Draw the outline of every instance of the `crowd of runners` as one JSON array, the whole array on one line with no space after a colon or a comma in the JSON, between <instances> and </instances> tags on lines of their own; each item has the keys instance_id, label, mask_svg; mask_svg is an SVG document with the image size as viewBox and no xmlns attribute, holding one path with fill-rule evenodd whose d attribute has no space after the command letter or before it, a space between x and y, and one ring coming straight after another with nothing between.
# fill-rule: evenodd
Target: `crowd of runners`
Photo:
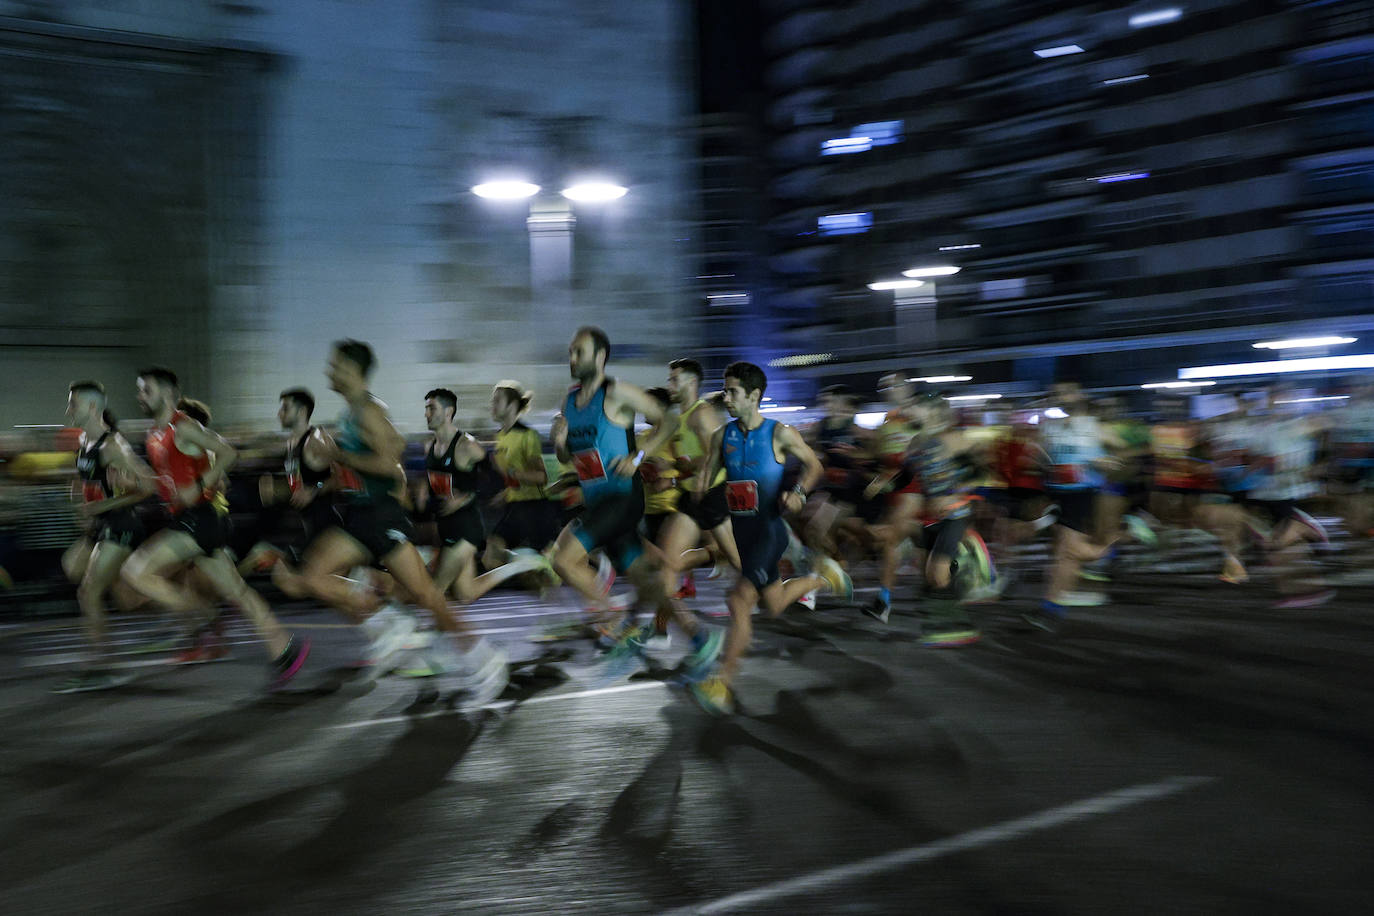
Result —
<instances>
[{"instance_id":1,"label":"crowd of runners","mask_svg":"<svg viewBox=\"0 0 1374 916\"><path fill-rule=\"evenodd\" d=\"M282 623L252 583L269 581L282 595L324 603L361 629L365 675L440 678L468 706L488 704L507 688L508 657L465 622L464 609L495 588L573 589L583 612L539 631L538 639L596 641L601 680L629 677L677 636L690 645L674 676L707 711L727 713L756 612L774 616L828 594L825 605L887 625L894 601L914 599L923 646L968 647L981 639L977 605L1004 600L1013 583L1032 580L1026 544L1051 542L1042 586L1022 616L1027 632L1058 633L1075 608L1109 601L1093 584L1109 581L1130 541L1147 550L1181 531L1203 532L1215 548L1217 589L1241 587L1258 567L1284 609L1330 602L1335 590L1319 559L1331 540L1314 505L1332 506L1355 541L1369 538L1374 520L1374 388L1361 384L1315 409L1282 387L1244 392L1220 415L1195 420L1183 399L1162 402L1149 422L1129 416L1115 399L1088 400L1076 384L1062 383L1017 408L959 410L933 386L900 371L884 376L873 393L833 385L822 393L823 418L798 428L769 412L765 370L744 361L726 367L721 391L704 392L702 365L687 357L670 362L663 387L644 389L607 374L612 344L602 329L584 326L568 345L572 385L546 439L523 422L533 398L517 380L497 381L488 408L499 433L487 443L458 428L456 394L438 387L412 408L431 430L421 469L407 467L405 438L368 384L377 359L366 343L343 339L330 349L326 379L347 407L329 427L314 423L315 398L304 386L281 392L278 420L286 438L276 473L257 479L256 507L295 517L285 536L266 537L237 556L231 547L227 482L240 452L212 429L210 407L183 396L173 371L150 367L136 377L138 400L153 425L141 444L121 436L100 381L74 381L68 394L67 421L80 430L76 488L88 533L63 558L76 589L88 643L88 661L53 689L64 692L110 689L129 679L106 646L106 607L153 606L178 623L180 663L222 657L223 614L233 608L252 625L266 650L269 690L287 686L309 662L310 640ZM695 595L698 576L728 581L724 608L706 607ZM849 569L876 569L876 594L856 602ZM885 401L881 416L858 417L859 402ZM634 588L615 593L617 576Z\"/></svg>"}]
</instances>

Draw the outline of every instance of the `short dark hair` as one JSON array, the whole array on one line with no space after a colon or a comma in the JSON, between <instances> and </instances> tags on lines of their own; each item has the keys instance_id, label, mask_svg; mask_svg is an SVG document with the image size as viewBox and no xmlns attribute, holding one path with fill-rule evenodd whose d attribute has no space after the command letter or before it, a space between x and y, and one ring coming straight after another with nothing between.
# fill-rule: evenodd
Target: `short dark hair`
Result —
<instances>
[{"instance_id":1,"label":"short dark hair","mask_svg":"<svg viewBox=\"0 0 1374 916\"><path fill-rule=\"evenodd\" d=\"M694 376L700 382L703 377L703 370L701 364L696 360L689 358L679 358L671 361L668 366L670 372L675 370L689 373Z\"/></svg>"},{"instance_id":2,"label":"short dark hair","mask_svg":"<svg viewBox=\"0 0 1374 916\"><path fill-rule=\"evenodd\" d=\"M333 344L333 349L341 355L356 365L364 377L368 376L376 365L376 359L373 350L367 343L350 338L337 341Z\"/></svg>"},{"instance_id":3,"label":"short dark hair","mask_svg":"<svg viewBox=\"0 0 1374 916\"><path fill-rule=\"evenodd\" d=\"M605 359L609 362L610 348L610 341L605 331L596 326L584 325L578 329L574 336L575 339L584 335L592 337L594 354L600 352L605 354Z\"/></svg>"},{"instance_id":4,"label":"short dark hair","mask_svg":"<svg viewBox=\"0 0 1374 916\"><path fill-rule=\"evenodd\" d=\"M671 394L666 387L653 387L646 390L646 394L658 401L662 407L667 408L672 404Z\"/></svg>"},{"instance_id":5,"label":"short dark hair","mask_svg":"<svg viewBox=\"0 0 1374 916\"><path fill-rule=\"evenodd\" d=\"M180 389L178 376L172 370L158 366L154 366L140 370L137 377L141 379L150 379L174 389Z\"/></svg>"},{"instance_id":6,"label":"short dark hair","mask_svg":"<svg viewBox=\"0 0 1374 916\"><path fill-rule=\"evenodd\" d=\"M457 399L454 392L445 388L436 388L426 393L425 400L433 399L439 402L443 406L449 408L456 416Z\"/></svg>"},{"instance_id":7,"label":"short dark hair","mask_svg":"<svg viewBox=\"0 0 1374 916\"><path fill-rule=\"evenodd\" d=\"M203 425L208 426L213 418L210 408L203 402L195 399L183 397L179 399L176 405L177 409L183 412Z\"/></svg>"},{"instance_id":8,"label":"short dark hair","mask_svg":"<svg viewBox=\"0 0 1374 916\"><path fill-rule=\"evenodd\" d=\"M292 401L306 411L308 419L312 414L316 403L313 394L307 389L298 387L284 390L279 394L279 399Z\"/></svg>"},{"instance_id":9,"label":"short dark hair","mask_svg":"<svg viewBox=\"0 0 1374 916\"><path fill-rule=\"evenodd\" d=\"M851 399L855 397L855 393L851 386L842 383L838 383L822 387L820 394Z\"/></svg>"},{"instance_id":10,"label":"short dark hair","mask_svg":"<svg viewBox=\"0 0 1374 916\"><path fill-rule=\"evenodd\" d=\"M103 384L97 381L91 380L78 380L72 382L69 386L69 392L75 394L92 394L97 395L103 399L106 393Z\"/></svg>"},{"instance_id":11,"label":"short dark hair","mask_svg":"<svg viewBox=\"0 0 1374 916\"><path fill-rule=\"evenodd\" d=\"M766 391L767 379L763 369L752 363L741 361L735 361L725 368L724 376L737 379L741 384L746 394L756 390L762 395Z\"/></svg>"}]
</instances>

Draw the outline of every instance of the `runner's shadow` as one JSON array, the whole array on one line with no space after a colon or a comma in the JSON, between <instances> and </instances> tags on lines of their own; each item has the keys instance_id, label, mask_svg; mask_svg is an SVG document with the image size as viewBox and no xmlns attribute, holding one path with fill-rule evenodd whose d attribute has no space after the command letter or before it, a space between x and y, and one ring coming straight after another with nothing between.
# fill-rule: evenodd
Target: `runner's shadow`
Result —
<instances>
[{"instance_id":1,"label":"runner's shadow","mask_svg":"<svg viewBox=\"0 0 1374 916\"><path fill-rule=\"evenodd\" d=\"M271 907L291 894L332 878L350 875L380 849L411 835L404 817L397 816L397 810L442 788L454 766L466 756L490 716L480 715L472 717L446 716L417 719L376 761L331 781L294 787L241 805L199 823L186 831L186 848L197 853L201 877L219 905L232 900L234 907ZM279 868L280 863L290 863L290 871ZM328 817L316 816L322 808Z\"/></svg>"}]
</instances>

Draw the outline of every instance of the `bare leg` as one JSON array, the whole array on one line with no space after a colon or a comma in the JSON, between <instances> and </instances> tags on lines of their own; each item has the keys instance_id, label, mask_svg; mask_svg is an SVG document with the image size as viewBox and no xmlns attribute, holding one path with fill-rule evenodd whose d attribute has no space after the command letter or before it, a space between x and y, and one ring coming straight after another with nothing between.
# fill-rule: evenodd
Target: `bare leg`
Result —
<instances>
[{"instance_id":1,"label":"bare leg","mask_svg":"<svg viewBox=\"0 0 1374 916\"><path fill-rule=\"evenodd\" d=\"M83 622L88 645L94 657L103 658L106 652L106 630L105 599L107 593L118 579L121 566L131 553L130 549L112 541L102 541L94 547L77 592L77 598L83 617Z\"/></svg>"},{"instance_id":2,"label":"bare leg","mask_svg":"<svg viewBox=\"0 0 1374 916\"><path fill-rule=\"evenodd\" d=\"M269 659L278 658L285 650L291 638L272 612L266 601L254 590L247 585L237 571L227 549L220 549L212 555L198 557L193 561L196 567L210 582L222 598L237 607L250 622L266 645Z\"/></svg>"}]
</instances>

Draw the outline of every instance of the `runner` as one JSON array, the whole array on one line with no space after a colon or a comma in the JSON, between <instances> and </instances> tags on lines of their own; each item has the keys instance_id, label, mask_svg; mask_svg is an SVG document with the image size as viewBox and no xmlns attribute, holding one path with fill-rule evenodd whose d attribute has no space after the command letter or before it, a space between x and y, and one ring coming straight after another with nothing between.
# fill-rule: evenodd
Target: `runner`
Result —
<instances>
[{"instance_id":1,"label":"runner","mask_svg":"<svg viewBox=\"0 0 1374 916\"><path fill-rule=\"evenodd\" d=\"M982 637L961 603L980 580L979 569L983 568L982 580L990 584L990 566L980 538L972 529L972 485L979 466L985 463L976 455L976 446L953 427L953 417L947 401L933 396L911 405L910 414L917 432L909 442L902 468L879 477L868 487L870 497L880 491L899 490L919 478L924 496L924 521L920 549L925 556L922 644L933 647L965 646L976 642ZM886 623L886 611L880 618Z\"/></svg>"},{"instance_id":2,"label":"runner","mask_svg":"<svg viewBox=\"0 0 1374 916\"><path fill-rule=\"evenodd\" d=\"M413 529L404 504L405 482L401 461L406 441L390 419L386 406L368 390L368 379L376 364L372 348L362 341L346 339L333 344L327 370L331 389L342 395L346 403L328 460L337 467L344 499L343 524L319 535L301 572L287 575L297 585L361 624L370 641L369 660L375 677L389 672L403 651L421 650L431 672L452 676L468 705L480 705L500 694L509 679L505 654L471 632L470 628L450 611L441 592L435 587L413 542ZM356 566L380 563L415 602L430 612L441 637L430 641L417 639L415 619L396 608L378 609L377 597L342 575Z\"/></svg>"},{"instance_id":3,"label":"runner","mask_svg":"<svg viewBox=\"0 0 1374 916\"><path fill-rule=\"evenodd\" d=\"M885 495L886 505L882 521L874 530L881 549L880 587L877 596L861 609L870 616L885 621L890 611L891 594L902 559L901 549L904 542L917 536L921 529L920 518L922 503L919 481L913 479L902 488ZM906 371L884 375L879 381L879 392L891 406L874 438L874 448L881 473L891 474L900 469L908 445L916 431L912 415L915 393Z\"/></svg>"},{"instance_id":4,"label":"runner","mask_svg":"<svg viewBox=\"0 0 1374 916\"><path fill-rule=\"evenodd\" d=\"M694 359L680 358L669 363L668 391L679 410L680 421L675 436L673 451L682 494L664 521L660 538L654 539L661 547L664 558L665 588L681 597L694 597L695 589L691 569L714 559L722 568L726 564L739 569L739 555L730 524L725 495L724 470L720 471L704 490L698 490L697 474L705 462L705 445L723 422L717 409L700 396L703 367ZM704 538L710 542L709 550L696 549ZM684 572L688 577L679 593L679 579Z\"/></svg>"},{"instance_id":5,"label":"runner","mask_svg":"<svg viewBox=\"0 0 1374 916\"><path fill-rule=\"evenodd\" d=\"M88 521L90 533L72 548L80 556L77 598L83 619L88 655L80 671L54 687L54 692L69 693L109 689L130 681L128 674L110 669L106 634L105 599L118 582L122 565L145 537L144 528L132 506L152 495L156 489L152 471L133 451L126 439L119 433L106 405L105 388L97 381L80 381L70 384L66 414L69 424L81 429L76 464L81 503L77 513ZM113 471L130 484L123 493L111 479Z\"/></svg>"},{"instance_id":6,"label":"runner","mask_svg":"<svg viewBox=\"0 0 1374 916\"><path fill-rule=\"evenodd\" d=\"M452 590L461 603L470 604L509 578L526 573L549 569L548 562L536 551L521 547L517 552L503 551L504 564L479 575L477 571L477 558L486 546L486 534L477 496L481 475L477 467L487 458L485 450L475 438L455 426L456 396L450 389L438 388L427 392L424 409L427 426L435 435L425 450L426 474L429 500L433 507L440 547L434 578L435 587L445 594Z\"/></svg>"},{"instance_id":7,"label":"runner","mask_svg":"<svg viewBox=\"0 0 1374 916\"><path fill-rule=\"evenodd\" d=\"M491 418L500 425L492 457L493 465L503 477L505 486L493 502L503 507L503 514L488 539L484 563L489 569L499 564L509 548L526 548L543 552L557 535L556 508L545 493L548 478L539 434L520 420L531 407L532 395L515 380L502 380L493 389L490 405Z\"/></svg>"},{"instance_id":8,"label":"runner","mask_svg":"<svg viewBox=\"0 0 1374 916\"><path fill-rule=\"evenodd\" d=\"M570 389L562 412L554 421L551 433L558 459L574 464L585 502L582 514L561 532L554 548L554 566L557 573L586 599L602 622L610 623L609 578L597 574L588 563L589 552L600 548L617 571L627 574L635 585L642 603L671 613L662 571L652 554L646 554L638 533L645 503L643 482L639 472L646 455L658 453L671 441L679 420L640 387L608 377L605 371L611 342L602 329L586 326L575 332L569 347L569 371L577 383ZM623 670L625 655L639 653L644 636L631 619L615 632L616 643L607 655L607 669ZM720 650L721 636L714 629L684 664L689 671L703 670L713 663ZM642 415L651 426L636 447L634 434L635 415Z\"/></svg>"},{"instance_id":9,"label":"runner","mask_svg":"<svg viewBox=\"0 0 1374 916\"><path fill-rule=\"evenodd\" d=\"M719 714L729 713L733 706L730 688L752 636L752 612L761 603L770 616L777 616L808 592L824 588L848 600L854 592L848 574L831 558L818 559L818 573L781 581L777 565L788 545L788 529L782 515L799 511L824 474L819 460L795 428L763 416L759 409L768 382L762 369L751 363L737 361L726 368L724 389L727 408L735 420L715 432L706 451L707 461L697 475L702 491L720 468L725 468L728 505L742 563L742 575L726 596L732 623L718 670L692 683L693 694L706 710ZM790 457L801 463L801 478L793 489L781 492L785 461Z\"/></svg>"},{"instance_id":10,"label":"runner","mask_svg":"<svg viewBox=\"0 0 1374 916\"><path fill-rule=\"evenodd\" d=\"M260 595L243 582L226 547L227 504L221 489L238 452L221 437L176 408L180 387L176 375L163 367L142 370L137 378L139 403L155 423L146 438L146 449L161 500L173 516L173 525L154 534L129 557L123 569L124 578L133 588L170 610L199 619L203 640L218 613L190 590L173 582L168 576L189 562L212 584L220 597L236 606L250 622L265 645L269 659L269 690L282 688L297 675L311 649L308 638L294 636L284 629Z\"/></svg>"},{"instance_id":11,"label":"runner","mask_svg":"<svg viewBox=\"0 0 1374 916\"><path fill-rule=\"evenodd\" d=\"M1046 477L1047 491L1059 508L1055 545L1045 595L1039 609L1023 618L1031 625L1050 632L1056 631L1064 619L1069 606L1097 605L1105 602L1105 596L1074 591L1082 564L1108 556L1118 536L1103 544L1092 540L1095 500L1105 470L1115 465L1106 449L1122 449L1125 444L1111 431L1102 427L1088 409L1087 402L1077 382L1061 382L1052 387L1051 400L1055 415L1046 409L1040 424L1042 443L1050 462ZM1153 533L1136 517L1127 515L1125 521L1139 540L1152 541Z\"/></svg>"}]
</instances>

